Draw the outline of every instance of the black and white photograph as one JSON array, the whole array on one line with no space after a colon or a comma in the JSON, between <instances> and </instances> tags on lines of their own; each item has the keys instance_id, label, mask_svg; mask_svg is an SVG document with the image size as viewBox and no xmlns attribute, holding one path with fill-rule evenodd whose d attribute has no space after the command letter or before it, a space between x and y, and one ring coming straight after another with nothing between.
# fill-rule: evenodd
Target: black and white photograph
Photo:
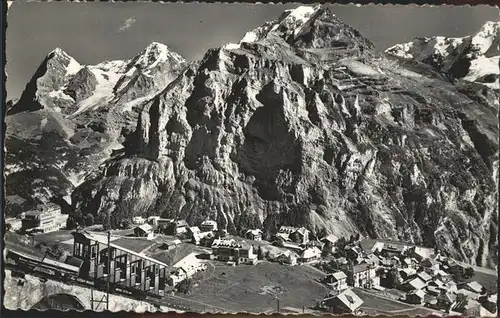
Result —
<instances>
[{"instance_id":1,"label":"black and white photograph","mask_svg":"<svg viewBox=\"0 0 500 318\"><path fill-rule=\"evenodd\" d=\"M53 310L203 313L497 317L498 239L500 10L490 5L456 6L302 4L141 2L69 2L9 1L6 17L5 63L4 210L4 307L10 310Z\"/></svg>"}]
</instances>

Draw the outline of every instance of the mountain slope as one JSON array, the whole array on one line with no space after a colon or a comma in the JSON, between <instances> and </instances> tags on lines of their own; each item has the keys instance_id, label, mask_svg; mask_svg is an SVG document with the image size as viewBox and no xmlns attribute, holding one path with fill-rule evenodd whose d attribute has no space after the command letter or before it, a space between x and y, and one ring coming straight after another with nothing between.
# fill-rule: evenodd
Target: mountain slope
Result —
<instances>
[{"instance_id":1,"label":"mountain slope","mask_svg":"<svg viewBox=\"0 0 500 318\"><path fill-rule=\"evenodd\" d=\"M17 197L16 205L7 205L7 213L15 214L19 209L19 201L23 207L34 205L39 201L56 200L61 204L62 197L69 201L72 190L114 152L123 147L130 133L135 127L141 105L148 99L165 88L184 68L186 64L185 60L166 46L158 43L152 43L135 57L125 61L108 61L93 65L82 65L59 48L48 54L28 84L19 101L10 107L5 121L7 125L6 144L6 195Z\"/></svg>"},{"instance_id":2,"label":"mountain slope","mask_svg":"<svg viewBox=\"0 0 500 318\"><path fill-rule=\"evenodd\" d=\"M412 59L432 65L441 70L450 74L456 78L461 78L468 81L482 83L493 88L500 88L499 84L500 50L500 22L490 22L484 24L480 30L474 34L469 36L458 38L449 38L441 36L437 36L429 38L418 38L411 42L396 45L385 50L389 54L408 59Z\"/></svg>"},{"instance_id":3,"label":"mountain slope","mask_svg":"<svg viewBox=\"0 0 500 318\"><path fill-rule=\"evenodd\" d=\"M162 92L146 103L138 119L136 129L123 151L106 162L103 167L75 190L72 196L73 208L81 214L94 213L103 221L109 212L113 224L118 224L121 219L140 214L183 217L193 224L209 216L233 233L249 227L262 226L269 231L282 224L305 225L315 232L323 229L340 235L357 232L373 237L387 237L412 241L439 248L452 256L472 263L492 266L497 263L497 209L496 179L498 147L496 107L483 90L480 95L469 83L454 84L430 66L397 61L375 51L372 44L357 32L337 19L329 7L286 11L281 18L264 25L245 37L240 43L209 50L201 61L191 64Z\"/></svg>"}]
</instances>

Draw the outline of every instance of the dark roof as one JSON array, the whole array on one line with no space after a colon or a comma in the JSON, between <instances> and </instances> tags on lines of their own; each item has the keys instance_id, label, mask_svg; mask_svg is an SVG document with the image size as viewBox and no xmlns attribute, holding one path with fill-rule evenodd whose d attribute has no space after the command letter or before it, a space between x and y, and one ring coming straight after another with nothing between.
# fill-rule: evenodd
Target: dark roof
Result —
<instances>
[{"instance_id":1,"label":"dark roof","mask_svg":"<svg viewBox=\"0 0 500 318\"><path fill-rule=\"evenodd\" d=\"M176 226L180 227L183 226L189 226L189 225L186 220L178 220L175 222Z\"/></svg>"},{"instance_id":2,"label":"dark roof","mask_svg":"<svg viewBox=\"0 0 500 318\"><path fill-rule=\"evenodd\" d=\"M80 268L82 266L83 262L84 261L80 259L69 255L66 259L65 262L67 264Z\"/></svg>"},{"instance_id":3,"label":"dark roof","mask_svg":"<svg viewBox=\"0 0 500 318\"><path fill-rule=\"evenodd\" d=\"M352 267L352 272L355 273L366 271L370 268L370 264L363 263L363 264L356 265Z\"/></svg>"}]
</instances>

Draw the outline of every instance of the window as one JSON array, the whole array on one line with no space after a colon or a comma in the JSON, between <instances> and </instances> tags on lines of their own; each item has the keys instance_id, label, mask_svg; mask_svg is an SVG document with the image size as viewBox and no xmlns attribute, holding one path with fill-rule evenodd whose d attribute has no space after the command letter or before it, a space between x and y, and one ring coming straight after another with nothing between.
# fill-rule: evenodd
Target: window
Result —
<instances>
[{"instance_id":1,"label":"window","mask_svg":"<svg viewBox=\"0 0 500 318\"><path fill-rule=\"evenodd\" d=\"M91 254L90 258L93 259L95 259L97 256L97 247L94 245L92 245L91 248Z\"/></svg>"}]
</instances>

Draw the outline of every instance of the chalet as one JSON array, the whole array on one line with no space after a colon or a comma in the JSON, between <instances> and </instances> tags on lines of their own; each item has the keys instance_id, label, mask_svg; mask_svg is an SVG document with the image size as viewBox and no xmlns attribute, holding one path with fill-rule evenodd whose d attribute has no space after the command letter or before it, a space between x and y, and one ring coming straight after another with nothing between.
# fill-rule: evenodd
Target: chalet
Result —
<instances>
[{"instance_id":1,"label":"chalet","mask_svg":"<svg viewBox=\"0 0 500 318\"><path fill-rule=\"evenodd\" d=\"M417 277L417 278L410 279L403 283L400 287L401 290L408 291L424 289L426 286L425 282L421 280L421 279Z\"/></svg>"},{"instance_id":2,"label":"chalet","mask_svg":"<svg viewBox=\"0 0 500 318\"><path fill-rule=\"evenodd\" d=\"M345 273L341 271L336 272L331 274L328 274L323 280L324 283L328 285L331 289L336 290L340 292L348 288L347 281L347 277Z\"/></svg>"},{"instance_id":3,"label":"chalet","mask_svg":"<svg viewBox=\"0 0 500 318\"><path fill-rule=\"evenodd\" d=\"M436 286L428 285L426 289L427 293L430 295L434 296L438 296L441 292Z\"/></svg>"},{"instance_id":4,"label":"chalet","mask_svg":"<svg viewBox=\"0 0 500 318\"><path fill-rule=\"evenodd\" d=\"M424 259L431 258L434 254L434 250L430 248L418 247L419 246L414 246L410 248L409 248L407 252L407 254L409 257L417 259L418 261L422 261Z\"/></svg>"},{"instance_id":5,"label":"chalet","mask_svg":"<svg viewBox=\"0 0 500 318\"><path fill-rule=\"evenodd\" d=\"M196 236L200 234L201 232L198 226L192 226L187 229L187 233L190 239L192 239Z\"/></svg>"},{"instance_id":6,"label":"chalet","mask_svg":"<svg viewBox=\"0 0 500 318\"><path fill-rule=\"evenodd\" d=\"M194 232L192 237L191 240L194 244L198 245L200 244L202 239L206 238L210 238L214 237L214 236L213 232L209 231L207 232Z\"/></svg>"},{"instance_id":7,"label":"chalet","mask_svg":"<svg viewBox=\"0 0 500 318\"><path fill-rule=\"evenodd\" d=\"M415 270L411 268L406 268L399 270L401 276L403 280L407 280L411 278L417 274L416 270Z\"/></svg>"},{"instance_id":8,"label":"chalet","mask_svg":"<svg viewBox=\"0 0 500 318\"><path fill-rule=\"evenodd\" d=\"M331 234L324 237L321 239L320 240L324 245L324 247L329 249L328 252L330 253L334 253L336 252L336 248L335 244L339 239L340 238L333 234Z\"/></svg>"},{"instance_id":9,"label":"chalet","mask_svg":"<svg viewBox=\"0 0 500 318\"><path fill-rule=\"evenodd\" d=\"M439 279L434 277L431 281L428 282L428 285L431 286L438 287L438 288L444 285L444 283L440 280Z\"/></svg>"},{"instance_id":10,"label":"chalet","mask_svg":"<svg viewBox=\"0 0 500 318\"><path fill-rule=\"evenodd\" d=\"M206 270L206 264L203 263L197 258L195 253L191 253L175 264L173 265L173 269L174 269L169 277L169 286L175 286L182 281L186 279L191 277L198 272Z\"/></svg>"},{"instance_id":11,"label":"chalet","mask_svg":"<svg viewBox=\"0 0 500 318\"><path fill-rule=\"evenodd\" d=\"M417 266L419 262L414 258L411 258L407 257L403 259L402 264L403 267L412 268L418 267Z\"/></svg>"},{"instance_id":12,"label":"chalet","mask_svg":"<svg viewBox=\"0 0 500 318\"><path fill-rule=\"evenodd\" d=\"M426 283L427 283L432 280L432 276L431 276L424 271L422 271L417 273L417 277L419 278Z\"/></svg>"},{"instance_id":13,"label":"chalet","mask_svg":"<svg viewBox=\"0 0 500 318\"><path fill-rule=\"evenodd\" d=\"M161 218L158 216L151 216L147 218L147 223L151 225L156 226L158 225L158 220Z\"/></svg>"},{"instance_id":14,"label":"chalet","mask_svg":"<svg viewBox=\"0 0 500 318\"><path fill-rule=\"evenodd\" d=\"M6 218L5 221L6 227L8 227L8 230L14 232L20 230L22 227L22 221L21 219L13 218Z\"/></svg>"},{"instance_id":15,"label":"chalet","mask_svg":"<svg viewBox=\"0 0 500 318\"><path fill-rule=\"evenodd\" d=\"M187 233L188 227L189 229L189 224L184 220L177 220L173 222L174 234L175 235L179 235L185 233Z\"/></svg>"},{"instance_id":16,"label":"chalet","mask_svg":"<svg viewBox=\"0 0 500 318\"><path fill-rule=\"evenodd\" d=\"M357 312L363 303L360 297L354 293L350 288L335 296L323 299L323 304L327 307L330 312L337 314L353 314Z\"/></svg>"},{"instance_id":17,"label":"chalet","mask_svg":"<svg viewBox=\"0 0 500 318\"><path fill-rule=\"evenodd\" d=\"M449 310L456 300L456 295L450 292L441 292L437 297L437 306L441 309L445 310Z\"/></svg>"},{"instance_id":18,"label":"chalet","mask_svg":"<svg viewBox=\"0 0 500 318\"><path fill-rule=\"evenodd\" d=\"M152 239L154 238L153 227L149 224L143 224L134 228L134 235L137 237L143 237L148 239Z\"/></svg>"},{"instance_id":19,"label":"chalet","mask_svg":"<svg viewBox=\"0 0 500 318\"><path fill-rule=\"evenodd\" d=\"M277 256L276 261L280 263L281 264L293 266L297 264L297 258L293 253L289 251L286 251Z\"/></svg>"},{"instance_id":20,"label":"chalet","mask_svg":"<svg viewBox=\"0 0 500 318\"><path fill-rule=\"evenodd\" d=\"M133 223L138 225L145 224L147 220L144 218L140 216L136 216L134 217L133 217L132 221Z\"/></svg>"},{"instance_id":21,"label":"chalet","mask_svg":"<svg viewBox=\"0 0 500 318\"><path fill-rule=\"evenodd\" d=\"M108 247L108 240L105 236L93 233L83 231L79 232L73 232L74 239L73 256L83 261L80 273L83 278L94 280L98 284L104 284L109 280L110 284L117 287L134 292L140 291L141 292L162 296L167 285L168 269L168 265L160 261L117 245L111 240Z\"/></svg>"},{"instance_id":22,"label":"chalet","mask_svg":"<svg viewBox=\"0 0 500 318\"><path fill-rule=\"evenodd\" d=\"M380 265L381 261L379 257L372 253L366 256L365 256L361 262L362 263L366 263L371 265L376 266Z\"/></svg>"},{"instance_id":23,"label":"chalet","mask_svg":"<svg viewBox=\"0 0 500 318\"><path fill-rule=\"evenodd\" d=\"M211 258L222 261L233 261L239 264L255 264L257 260L257 255L254 253L252 245L249 244L243 241L239 242L233 239L215 239L212 245L212 253Z\"/></svg>"},{"instance_id":24,"label":"chalet","mask_svg":"<svg viewBox=\"0 0 500 318\"><path fill-rule=\"evenodd\" d=\"M424 303L425 297L425 293L423 290L419 289L420 290L413 290L406 294L406 302L413 304L421 305Z\"/></svg>"},{"instance_id":25,"label":"chalet","mask_svg":"<svg viewBox=\"0 0 500 318\"><path fill-rule=\"evenodd\" d=\"M450 274L442 270L438 270L435 274L434 277L435 279L439 279L440 280L444 283L446 283L452 280L452 278Z\"/></svg>"},{"instance_id":26,"label":"chalet","mask_svg":"<svg viewBox=\"0 0 500 318\"><path fill-rule=\"evenodd\" d=\"M449 281L445 283L441 286L437 287L441 290L444 291L456 292L457 290L457 284L452 280Z\"/></svg>"},{"instance_id":27,"label":"chalet","mask_svg":"<svg viewBox=\"0 0 500 318\"><path fill-rule=\"evenodd\" d=\"M263 234L261 230L259 229L254 229L252 230L247 230L246 235L245 233L246 238L252 240L257 241L261 241L262 239L262 234Z\"/></svg>"},{"instance_id":28,"label":"chalet","mask_svg":"<svg viewBox=\"0 0 500 318\"><path fill-rule=\"evenodd\" d=\"M208 232L210 231L214 232L218 230L218 226L217 222L213 220L208 219L204 221L203 221L200 226L200 230L204 232Z\"/></svg>"},{"instance_id":29,"label":"chalet","mask_svg":"<svg viewBox=\"0 0 500 318\"><path fill-rule=\"evenodd\" d=\"M311 240L304 245L301 245L307 248L310 247L316 247L322 251L324 246L324 245L321 241L317 240Z\"/></svg>"},{"instance_id":30,"label":"chalet","mask_svg":"<svg viewBox=\"0 0 500 318\"><path fill-rule=\"evenodd\" d=\"M404 246L398 245L384 244L384 246L381 251L381 254L386 257L399 256L400 256L403 254L404 250Z\"/></svg>"},{"instance_id":31,"label":"chalet","mask_svg":"<svg viewBox=\"0 0 500 318\"><path fill-rule=\"evenodd\" d=\"M401 265L401 261L399 257L395 255L391 257L389 258L391 259L389 259L393 267L394 266L400 267Z\"/></svg>"},{"instance_id":32,"label":"chalet","mask_svg":"<svg viewBox=\"0 0 500 318\"><path fill-rule=\"evenodd\" d=\"M375 267L369 264L361 264L352 266L347 272L347 280L349 285L356 287L365 288L369 288L373 285L373 281L376 276Z\"/></svg>"},{"instance_id":33,"label":"chalet","mask_svg":"<svg viewBox=\"0 0 500 318\"><path fill-rule=\"evenodd\" d=\"M457 290L456 293L458 295L460 294L465 296L471 299L476 300L480 298L480 294L475 292L468 289L466 289L462 287Z\"/></svg>"},{"instance_id":34,"label":"chalet","mask_svg":"<svg viewBox=\"0 0 500 318\"><path fill-rule=\"evenodd\" d=\"M312 247L310 248L306 248L302 253L300 258L301 262L306 263L311 262L317 260L321 258L321 250L316 247Z\"/></svg>"},{"instance_id":35,"label":"chalet","mask_svg":"<svg viewBox=\"0 0 500 318\"><path fill-rule=\"evenodd\" d=\"M347 265L349 264L348 260L344 257L341 257L336 259L336 263L340 265Z\"/></svg>"},{"instance_id":36,"label":"chalet","mask_svg":"<svg viewBox=\"0 0 500 318\"><path fill-rule=\"evenodd\" d=\"M471 281L473 282L464 283L459 286L460 288L471 291L472 292L477 294L481 294L483 290L483 286L476 281Z\"/></svg>"},{"instance_id":37,"label":"chalet","mask_svg":"<svg viewBox=\"0 0 500 318\"><path fill-rule=\"evenodd\" d=\"M351 260L352 261L357 264L359 264L363 259L364 252L363 251L359 246L347 246L345 250L347 259Z\"/></svg>"},{"instance_id":38,"label":"chalet","mask_svg":"<svg viewBox=\"0 0 500 318\"><path fill-rule=\"evenodd\" d=\"M371 252L374 253L380 253L383 249L385 244L382 242L375 242L371 249Z\"/></svg>"},{"instance_id":39,"label":"chalet","mask_svg":"<svg viewBox=\"0 0 500 318\"><path fill-rule=\"evenodd\" d=\"M288 239L296 243L301 244L306 244L309 240L309 230L308 230L303 227L299 228L288 226L281 226L276 236L280 236L286 240Z\"/></svg>"},{"instance_id":40,"label":"chalet","mask_svg":"<svg viewBox=\"0 0 500 318\"><path fill-rule=\"evenodd\" d=\"M497 297L497 293L493 293L495 294L487 294L479 297L478 301L481 305L483 307L489 312L492 313L496 313L497 311L497 301L498 303Z\"/></svg>"},{"instance_id":41,"label":"chalet","mask_svg":"<svg viewBox=\"0 0 500 318\"><path fill-rule=\"evenodd\" d=\"M420 262L420 266L421 266L424 268L431 268L437 270L439 270L439 262L436 260L429 258L425 258Z\"/></svg>"}]
</instances>

